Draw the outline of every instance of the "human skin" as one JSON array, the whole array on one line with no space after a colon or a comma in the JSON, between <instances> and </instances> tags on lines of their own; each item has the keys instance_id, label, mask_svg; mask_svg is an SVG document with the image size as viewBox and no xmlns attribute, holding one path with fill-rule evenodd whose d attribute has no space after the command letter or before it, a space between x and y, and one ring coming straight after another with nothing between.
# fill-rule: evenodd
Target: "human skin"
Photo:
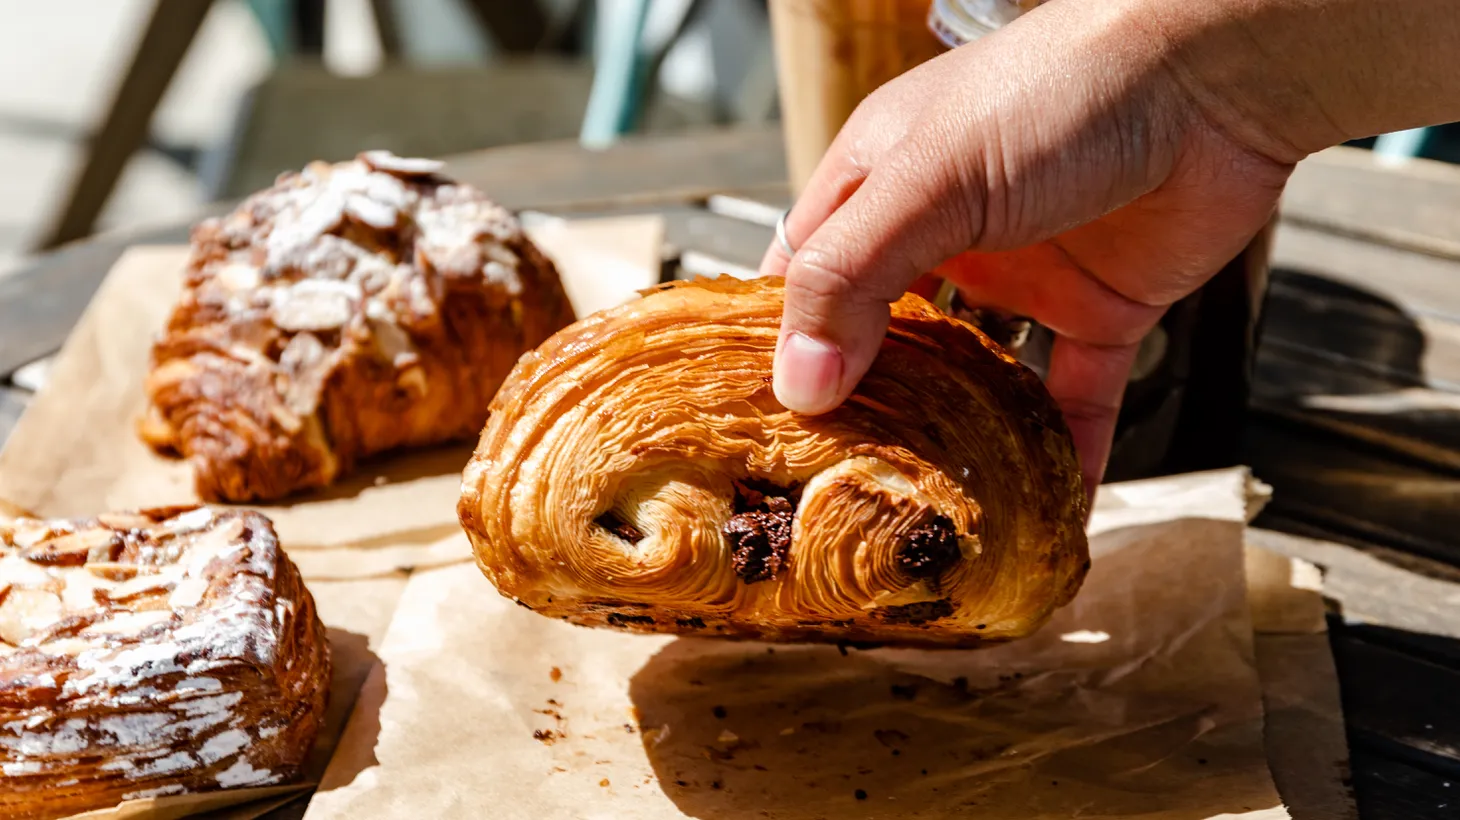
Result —
<instances>
[{"instance_id":1,"label":"human skin","mask_svg":"<svg viewBox=\"0 0 1460 820\"><path fill-rule=\"evenodd\" d=\"M890 303L929 274L950 278L970 305L997 307L1035 319L1056 333L1045 384L1065 412L1091 493L1103 474L1124 387L1139 341L1173 303L1195 290L1236 255L1271 217L1293 165L1306 155L1348 139L1460 118L1460 75L1449 65L1460 50L1460 7L1446 0L1053 0L991 36L946 53L881 87L858 107L828 151L785 222L794 257L772 244L760 272L786 276L786 304L774 373L775 395L790 410L813 415L840 405L868 369L887 329Z\"/></svg>"}]
</instances>

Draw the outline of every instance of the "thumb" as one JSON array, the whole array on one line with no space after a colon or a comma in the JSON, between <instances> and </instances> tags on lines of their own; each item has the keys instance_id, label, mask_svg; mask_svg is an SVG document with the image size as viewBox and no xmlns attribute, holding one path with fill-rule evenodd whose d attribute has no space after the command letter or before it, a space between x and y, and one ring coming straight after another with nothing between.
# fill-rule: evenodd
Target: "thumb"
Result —
<instances>
[{"instance_id":1,"label":"thumb","mask_svg":"<svg viewBox=\"0 0 1460 820\"><path fill-rule=\"evenodd\" d=\"M791 411L814 415L832 410L846 399L874 361L889 324L890 307L922 274L972 244L971 221L958 221L967 208L948 208L924 168L922 175L899 172L905 163L892 162L875 170L848 200L828 216L792 257L785 270L785 304L775 361L773 385L776 398Z\"/></svg>"}]
</instances>

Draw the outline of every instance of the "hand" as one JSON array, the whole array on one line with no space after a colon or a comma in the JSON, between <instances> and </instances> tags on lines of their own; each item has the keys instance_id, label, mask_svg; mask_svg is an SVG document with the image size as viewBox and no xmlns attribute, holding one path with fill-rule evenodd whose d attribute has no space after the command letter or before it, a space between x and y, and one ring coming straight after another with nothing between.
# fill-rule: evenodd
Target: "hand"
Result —
<instances>
[{"instance_id":1,"label":"hand","mask_svg":"<svg viewBox=\"0 0 1460 820\"><path fill-rule=\"evenodd\" d=\"M879 89L860 106L840 133L786 220L787 235L797 253L789 260L776 244L766 253L761 272L786 276L786 305L775 369L775 394L786 407L805 414L826 412L843 402L872 363L889 323L889 305L930 270L955 282L969 305L996 307L1033 318L1056 333L1046 384L1065 412L1091 492L1103 473L1126 380L1138 343L1172 303L1193 291L1236 255L1272 215L1293 163L1303 154L1222 101L1221 89L1202 88L1174 55L1160 22L1132 16L1133 3L1061 1L1035 11L998 34L938 57Z\"/></svg>"}]
</instances>

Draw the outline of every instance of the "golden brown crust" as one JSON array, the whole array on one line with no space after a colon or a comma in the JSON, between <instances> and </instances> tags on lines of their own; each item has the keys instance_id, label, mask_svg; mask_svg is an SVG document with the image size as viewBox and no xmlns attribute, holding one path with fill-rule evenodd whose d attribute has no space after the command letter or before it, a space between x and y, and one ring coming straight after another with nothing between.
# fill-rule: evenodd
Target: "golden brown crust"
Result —
<instances>
[{"instance_id":1,"label":"golden brown crust","mask_svg":"<svg viewBox=\"0 0 1460 820\"><path fill-rule=\"evenodd\" d=\"M482 569L503 594L544 615L589 625L768 639L969 646L1026 636L1075 595L1088 567L1084 497L1075 452L1060 413L1038 379L975 329L909 294L894 305L890 332L875 363L847 404L814 418L789 413L773 397L769 377L783 301L780 279L743 282L725 277L663 287L637 301L590 317L559 333L522 360L499 392L475 455L465 472L459 512Z\"/></svg>"},{"instance_id":2,"label":"golden brown crust","mask_svg":"<svg viewBox=\"0 0 1460 820\"><path fill-rule=\"evenodd\" d=\"M152 447L186 456L195 464L198 493L206 500L239 502L277 499L296 491L328 485L362 457L391 449L467 438L478 433L493 393L519 356L574 319L554 266L528 239L514 217L473 189L440 178L435 163L370 151L351 163L311 165L301 173L283 175L274 187L250 197L232 214L197 225L183 295L153 351L153 367L146 384L150 407L138 431Z\"/></svg>"},{"instance_id":3,"label":"golden brown crust","mask_svg":"<svg viewBox=\"0 0 1460 820\"><path fill-rule=\"evenodd\" d=\"M253 512L178 508L104 515L85 521L46 521L24 518L0 523L0 799L0 817L52 818L116 804L127 799L281 783L294 778L318 731L328 693L330 658L325 632L297 570L280 549L269 520Z\"/></svg>"}]
</instances>

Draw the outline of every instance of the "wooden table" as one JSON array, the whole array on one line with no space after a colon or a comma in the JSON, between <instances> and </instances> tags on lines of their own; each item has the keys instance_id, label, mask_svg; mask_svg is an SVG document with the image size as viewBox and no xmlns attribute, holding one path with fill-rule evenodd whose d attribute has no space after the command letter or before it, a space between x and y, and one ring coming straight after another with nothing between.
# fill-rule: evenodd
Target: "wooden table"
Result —
<instances>
[{"instance_id":1,"label":"wooden table","mask_svg":"<svg viewBox=\"0 0 1460 820\"><path fill-rule=\"evenodd\" d=\"M1259 519L1252 541L1321 566L1330 607L1330 639L1341 682L1354 789L1365 820L1422 820L1460 817L1460 523L1460 169L1423 161L1383 168L1366 152L1335 148L1302 164L1287 192L1243 461L1275 489L1274 501ZM783 157L778 133L760 130L711 132L634 140L598 154L560 143L508 147L457 157L450 170L512 208L584 215L651 211L665 215L669 244L664 263L672 269L753 268L770 241L776 209L786 204ZM42 257L0 282L0 378L58 349L111 263L130 245L185 241L186 225L105 234ZM0 442L28 400L26 391L0 384Z\"/></svg>"}]
</instances>

